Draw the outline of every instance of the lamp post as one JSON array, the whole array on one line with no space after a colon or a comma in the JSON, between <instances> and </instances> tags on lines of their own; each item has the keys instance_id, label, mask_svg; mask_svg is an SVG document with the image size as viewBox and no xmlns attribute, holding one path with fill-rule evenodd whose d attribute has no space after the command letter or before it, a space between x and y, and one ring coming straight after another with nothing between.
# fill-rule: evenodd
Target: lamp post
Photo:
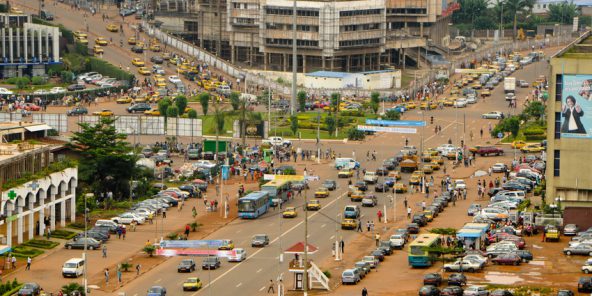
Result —
<instances>
[{"instance_id":1,"label":"lamp post","mask_svg":"<svg viewBox=\"0 0 592 296\"><path fill-rule=\"evenodd\" d=\"M88 287L87 268L88 264L87 259L87 245L88 241L87 237L88 217L89 210L87 206L87 198L95 195L92 193L87 193L84 197L84 245L83 258L85 262L84 267L84 274L83 283L85 294L89 293L88 292Z\"/></svg>"}]
</instances>

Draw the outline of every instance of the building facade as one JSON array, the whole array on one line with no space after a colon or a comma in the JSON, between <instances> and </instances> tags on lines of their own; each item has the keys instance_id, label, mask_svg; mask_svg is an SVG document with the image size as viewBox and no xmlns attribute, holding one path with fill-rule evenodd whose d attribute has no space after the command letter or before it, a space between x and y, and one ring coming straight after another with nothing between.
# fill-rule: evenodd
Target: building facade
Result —
<instances>
[{"instance_id":1,"label":"building facade","mask_svg":"<svg viewBox=\"0 0 592 296\"><path fill-rule=\"evenodd\" d=\"M549 204L553 203L560 204L565 208L565 223L574 223L584 208L592 209L592 178L586 172L592 171L592 162L590 158L592 151L592 49L592 38L588 32L551 58L550 63L551 67L550 86L550 98L547 104L547 117L548 123L547 139L546 200ZM592 227L592 219L587 215L588 222Z\"/></svg>"},{"instance_id":2,"label":"building facade","mask_svg":"<svg viewBox=\"0 0 592 296\"><path fill-rule=\"evenodd\" d=\"M60 63L59 42L59 28L57 27L35 24L31 23L31 17L27 15L17 14L0 14L0 39L1 47L0 74L2 78L26 75L33 76L45 75L46 65Z\"/></svg>"},{"instance_id":3,"label":"building facade","mask_svg":"<svg viewBox=\"0 0 592 296\"><path fill-rule=\"evenodd\" d=\"M362 0L340 1L296 1L296 17L294 21L294 2L289 0L187 0L162 0L155 18L162 23L161 28L179 34L221 57L241 66L278 71L291 71L292 59L293 22L296 21L296 36L298 51L298 71L305 73L321 70L351 72L389 69L404 62L421 63L423 54L427 50L438 50L436 46L444 43L448 35L448 24L453 10L459 8L446 0Z\"/></svg>"}]
</instances>

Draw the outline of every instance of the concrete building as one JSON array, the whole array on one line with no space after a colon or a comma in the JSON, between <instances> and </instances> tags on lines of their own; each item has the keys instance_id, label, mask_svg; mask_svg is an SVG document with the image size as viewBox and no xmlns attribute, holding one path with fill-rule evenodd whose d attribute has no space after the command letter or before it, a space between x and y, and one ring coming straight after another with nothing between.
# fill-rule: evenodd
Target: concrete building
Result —
<instances>
[{"instance_id":1,"label":"concrete building","mask_svg":"<svg viewBox=\"0 0 592 296\"><path fill-rule=\"evenodd\" d=\"M46 170L57 157L52 153L58 146L46 144L30 144L26 141L18 144L10 144L4 143L0 144L0 186L2 190L0 205L0 245L11 247L18 243L31 239L36 235L45 233L45 222L48 222L48 228L56 230L56 222L64 228L68 219L72 222L75 220L76 208L77 168L67 168L54 172ZM17 179L26 179L24 183L12 186L9 185ZM36 179L29 176L42 174L48 172L41 178Z\"/></svg>"},{"instance_id":2,"label":"concrete building","mask_svg":"<svg viewBox=\"0 0 592 296\"><path fill-rule=\"evenodd\" d=\"M34 24L31 21L31 17L27 15L6 13L0 15L0 41L1 45L0 78L4 78L24 75L35 76L44 75L47 64L48 65L60 63L59 44L59 28L57 27Z\"/></svg>"},{"instance_id":3,"label":"concrete building","mask_svg":"<svg viewBox=\"0 0 592 296\"><path fill-rule=\"evenodd\" d=\"M592 38L588 32L551 58L550 95L550 99L547 105L547 119L548 125L547 138L548 142L547 146L546 191L546 199L547 203L561 204L565 209L564 223L575 223L585 228L592 226L592 178L586 173L592 171L592 162L590 158L592 151Z\"/></svg>"},{"instance_id":4,"label":"concrete building","mask_svg":"<svg viewBox=\"0 0 592 296\"><path fill-rule=\"evenodd\" d=\"M321 70L330 71L358 72L388 69L405 61L411 64L421 63L426 50L444 53L443 46L448 37L448 25L452 12L459 7L446 0L352 0L348 1L297 1L296 20L298 55L298 72L305 73ZM179 34L225 59L242 66L274 71L291 71L293 27L293 0L233 0L228 2L204 0L161 0L155 19L162 23L161 28Z\"/></svg>"},{"instance_id":5,"label":"concrete building","mask_svg":"<svg viewBox=\"0 0 592 296\"><path fill-rule=\"evenodd\" d=\"M549 5L556 5L564 3L572 3L576 5L580 9L583 14L581 15L590 15L590 10L592 7L592 0L573 0L569 1L563 0L537 0L534 5L532 11L536 14L547 14L549 11Z\"/></svg>"}]
</instances>

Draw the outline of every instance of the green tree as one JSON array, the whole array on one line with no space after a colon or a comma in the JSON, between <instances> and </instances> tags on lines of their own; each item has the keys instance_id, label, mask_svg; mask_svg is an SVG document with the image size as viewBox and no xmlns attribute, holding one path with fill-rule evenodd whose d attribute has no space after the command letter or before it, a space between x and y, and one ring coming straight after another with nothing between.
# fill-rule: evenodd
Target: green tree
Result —
<instances>
[{"instance_id":1,"label":"green tree","mask_svg":"<svg viewBox=\"0 0 592 296\"><path fill-rule=\"evenodd\" d=\"M545 116L546 110L544 109L546 109L545 105L541 102L537 101L531 101L525 108L522 113L526 115L528 119L529 118L535 118L536 120L540 120L541 118Z\"/></svg>"},{"instance_id":2,"label":"green tree","mask_svg":"<svg viewBox=\"0 0 592 296\"><path fill-rule=\"evenodd\" d=\"M578 15L578 10L577 5L572 2L571 3L565 2L555 3L548 4L549 11L548 16L548 20L552 22L557 22L563 24L570 24L574 20L572 19Z\"/></svg>"},{"instance_id":3,"label":"green tree","mask_svg":"<svg viewBox=\"0 0 592 296\"><path fill-rule=\"evenodd\" d=\"M364 140L365 136L365 134L363 131L359 130L355 127L353 127L349 129L347 133L349 141L350 140L355 140L359 141Z\"/></svg>"},{"instance_id":4,"label":"green tree","mask_svg":"<svg viewBox=\"0 0 592 296\"><path fill-rule=\"evenodd\" d=\"M372 92L371 95L371 102L374 103L379 104L380 102L380 94L377 92Z\"/></svg>"},{"instance_id":5,"label":"green tree","mask_svg":"<svg viewBox=\"0 0 592 296\"><path fill-rule=\"evenodd\" d=\"M336 130L336 122L334 118L330 116L328 116L325 118L325 122L329 135L333 135Z\"/></svg>"},{"instance_id":6,"label":"green tree","mask_svg":"<svg viewBox=\"0 0 592 296\"><path fill-rule=\"evenodd\" d=\"M84 287L77 283L70 283L66 285L63 285L61 289L61 290L64 295L70 295L74 292L79 292L81 296L82 295L86 295L85 290L84 292Z\"/></svg>"},{"instance_id":7,"label":"green tree","mask_svg":"<svg viewBox=\"0 0 592 296\"><path fill-rule=\"evenodd\" d=\"M302 90L297 93L297 97L299 106L299 111L301 112L305 112L306 108L306 103L307 93L303 90Z\"/></svg>"},{"instance_id":8,"label":"green tree","mask_svg":"<svg viewBox=\"0 0 592 296\"><path fill-rule=\"evenodd\" d=\"M511 133L515 139L518 135L520 127L520 120L518 116L511 116L500 121L492 131L492 136L496 136L499 132L505 133L507 132Z\"/></svg>"},{"instance_id":9,"label":"green tree","mask_svg":"<svg viewBox=\"0 0 592 296\"><path fill-rule=\"evenodd\" d=\"M158 101L158 109L161 116L164 116L165 129L166 129L168 120L168 110L171 106L172 105L172 101L168 98L164 98Z\"/></svg>"},{"instance_id":10,"label":"green tree","mask_svg":"<svg viewBox=\"0 0 592 296\"><path fill-rule=\"evenodd\" d=\"M169 117L174 118L178 116L180 111L179 110L177 106L170 106L167 110L167 117Z\"/></svg>"},{"instance_id":11,"label":"green tree","mask_svg":"<svg viewBox=\"0 0 592 296\"><path fill-rule=\"evenodd\" d=\"M74 74L72 72L68 71L61 71L60 73L60 77L63 83L64 83L68 84L72 82L74 78Z\"/></svg>"},{"instance_id":12,"label":"green tree","mask_svg":"<svg viewBox=\"0 0 592 296\"><path fill-rule=\"evenodd\" d=\"M394 110L390 109L392 110L387 110L387 111L384 116L385 119L390 120L400 120L400 113L398 111Z\"/></svg>"},{"instance_id":13,"label":"green tree","mask_svg":"<svg viewBox=\"0 0 592 296\"><path fill-rule=\"evenodd\" d=\"M235 111L239 110L240 106L240 93L238 92L232 92L229 97L230 103L232 107L233 110Z\"/></svg>"},{"instance_id":14,"label":"green tree","mask_svg":"<svg viewBox=\"0 0 592 296\"><path fill-rule=\"evenodd\" d=\"M218 146L219 138L220 134L224 131L225 125L224 114L225 116L224 108L219 103L215 103L213 106L213 114L214 124L216 135L216 154L218 154Z\"/></svg>"},{"instance_id":15,"label":"green tree","mask_svg":"<svg viewBox=\"0 0 592 296\"><path fill-rule=\"evenodd\" d=\"M290 128L294 136L298 135L297 134L298 128L298 117L295 115L294 115L290 117Z\"/></svg>"},{"instance_id":16,"label":"green tree","mask_svg":"<svg viewBox=\"0 0 592 296\"><path fill-rule=\"evenodd\" d=\"M519 17L524 17L530 13L534 5L535 0L505 0L503 9L510 11L513 15L513 39L516 40L517 34L517 26Z\"/></svg>"},{"instance_id":17,"label":"green tree","mask_svg":"<svg viewBox=\"0 0 592 296\"><path fill-rule=\"evenodd\" d=\"M198 117L197 111L193 109L190 109L188 112L188 118L195 119L199 118Z\"/></svg>"},{"instance_id":18,"label":"green tree","mask_svg":"<svg viewBox=\"0 0 592 296\"><path fill-rule=\"evenodd\" d=\"M136 158L131 152L131 148L125 140L127 135L116 132L114 123L116 118L108 117L100 117L98 123L94 124L86 123L77 123L80 127L80 131L75 132L67 145L69 148L79 153L80 157L78 171L78 175L81 181L89 185L92 192L96 194L110 191L114 193L114 197L120 199L129 197L129 182L135 171L135 164Z\"/></svg>"},{"instance_id":19,"label":"green tree","mask_svg":"<svg viewBox=\"0 0 592 296\"><path fill-rule=\"evenodd\" d=\"M340 103L341 97L342 96L338 93L332 93L331 96L330 100L331 110L337 112L338 112L338 108Z\"/></svg>"},{"instance_id":20,"label":"green tree","mask_svg":"<svg viewBox=\"0 0 592 296\"><path fill-rule=\"evenodd\" d=\"M203 92L199 94L199 99L202 109L204 115L207 115L209 106L210 97L209 93L205 92Z\"/></svg>"},{"instance_id":21,"label":"green tree","mask_svg":"<svg viewBox=\"0 0 592 296\"><path fill-rule=\"evenodd\" d=\"M375 102L370 102L370 107L373 111L376 115L377 113L379 108L379 104Z\"/></svg>"},{"instance_id":22,"label":"green tree","mask_svg":"<svg viewBox=\"0 0 592 296\"><path fill-rule=\"evenodd\" d=\"M176 108L177 106L179 116L184 114L184 112L188 104L188 101L186 97L182 95L176 96L174 101Z\"/></svg>"}]
</instances>

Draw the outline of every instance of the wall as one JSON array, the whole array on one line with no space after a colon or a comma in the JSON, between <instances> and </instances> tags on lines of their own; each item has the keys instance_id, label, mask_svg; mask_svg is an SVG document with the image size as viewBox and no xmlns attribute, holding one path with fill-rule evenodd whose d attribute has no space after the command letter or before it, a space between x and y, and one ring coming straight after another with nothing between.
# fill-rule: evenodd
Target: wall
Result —
<instances>
[{"instance_id":1,"label":"wall","mask_svg":"<svg viewBox=\"0 0 592 296\"><path fill-rule=\"evenodd\" d=\"M565 207L564 212L564 225L569 224L574 224L578 225L579 229L582 230L589 229L587 228L592 227L592 219L589 218L592 217L592 207Z\"/></svg>"}]
</instances>

